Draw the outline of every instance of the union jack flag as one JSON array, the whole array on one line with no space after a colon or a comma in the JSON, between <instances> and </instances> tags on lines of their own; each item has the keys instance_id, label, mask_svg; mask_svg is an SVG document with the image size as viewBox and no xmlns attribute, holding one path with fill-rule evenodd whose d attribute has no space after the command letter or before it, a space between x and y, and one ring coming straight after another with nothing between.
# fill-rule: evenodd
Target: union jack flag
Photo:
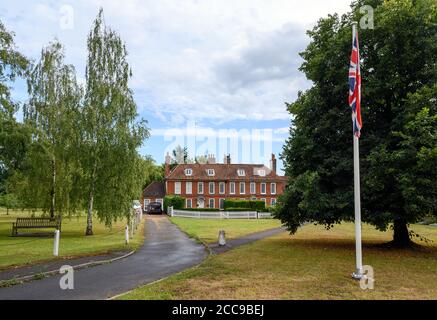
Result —
<instances>
[{"instance_id":1,"label":"union jack flag","mask_svg":"<svg viewBox=\"0 0 437 320\"><path fill-rule=\"evenodd\" d=\"M353 45L350 63L349 74L349 104L352 110L352 114L353 126L354 135L359 138L361 135L362 124L361 111L361 83L360 60L359 43L358 34L358 30L356 30L353 36Z\"/></svg>"}]
</instances>

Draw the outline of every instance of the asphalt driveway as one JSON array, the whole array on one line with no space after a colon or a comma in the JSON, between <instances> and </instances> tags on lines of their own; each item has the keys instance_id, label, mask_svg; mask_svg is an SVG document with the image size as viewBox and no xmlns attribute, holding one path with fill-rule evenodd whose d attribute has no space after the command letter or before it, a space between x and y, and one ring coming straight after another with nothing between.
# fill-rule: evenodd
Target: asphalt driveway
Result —
<instances>
[{"instance_id":1,"label":"asphalt driveway","mask_svg":"<svg viewBox=\"0 0 437 320\"><path fill-rule=\"evenodd\" d=\"M204 246L191 239L182 232L165 217L158 216L154 217L147 217L145 232L146 239L143 247L130 257L115 262L86 269L76 270L74 274L74 290L61 290L59 283L62 275L59 275L6 288L0 288L0 300L97 300L106 299L128 291L137 287L150 283L199 264L207 257L208 253Z\"/></svg>"}]
</instances>

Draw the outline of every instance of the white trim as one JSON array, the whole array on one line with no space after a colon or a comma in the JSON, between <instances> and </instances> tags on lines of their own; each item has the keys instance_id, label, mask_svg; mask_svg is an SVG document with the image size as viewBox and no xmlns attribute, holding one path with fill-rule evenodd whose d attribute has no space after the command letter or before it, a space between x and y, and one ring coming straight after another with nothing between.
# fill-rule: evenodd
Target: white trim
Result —
<instances>
[{"instance_id":1,"label":"white trim","mask_svg":"<svg viewBox=\"0 0 437 320\"><path fill-rule=\"evenodd\" d=\"M215 198L209 198L208 201L208 205L210 209L215 209L215 207L216 203ZM213 201L213 205L211 208L211 201Z\"/></svg>"},{"instance_id":2,"label":"white trim","mask_svg":"<svg viewBox=\"0 0 437 320\"><path fill-rule=\"evenodd\" d=\"M225 182L219 182L219 194L222 195L226 194L226 186ZM223 187L223 193L222 190L222 185Z\"/></svg>"},{"instance_id":3,"label":"white trim","mask_svg":"<svg viewBox=\"0 0 437 320\"><path fill-rule=\"evenodd\" d=\"M262 195L266 195L267 193L267 183L264 182L260 184L260 192ZM264 193L263 190L263 185L264 187Z\"/></svg>"},{"instance_id":4,"label":"white trim","mask_svg":"<svg viewBox=\"0 0 437 320\"><path fill-rule=\"evenodd\" d=\"M156 202L161 204L162 206L164 201L162 200L164 199L156 199Z\"/></svg>"},{"instance_id":5,"label":"white trim","mask_svg":"<svg viewBox=\"0 0 437 320\"><path fill-rule=\"evenodd\" d=\"M266 170L264 169L259 169L258 171L258 175L262 177L265 177L266 175Z\"/></svg>"},{"instance_id":6,"label":"white trim","mask_svg":"<svg viewBox=\"0 0 437 320\"><path fill-rule=\"evenodd\" d=\"M182 183L180 182L175 182L174 185L174 189L175 195L181 195L182 193Z\"/></svg>"},{"instance_id":7,"label":"white trim","mask_svg":"<svg viewBox=\"0 0 437 320\"><path fill-rule=\"evenodd\" d=\"M234 182L230 182L229 191L229 192L231 195L235 195L236 193L236 183ZM233 192L232 190L233 188Z\"/></svg>"},{"instance_id":8,"label":"white trim","mask_svg":"<svg viewBox=\"0 0 437 320\"><path fill-rule=\"evenodd\" d=\"M215 182L209 182L208 185L208 193L211 195L215 195ZM213 187L211 192L211 186Z\"/></svg>"},{"instance_id":9,"label":"white trim","mask_svg":"<svg viewBox=\"0 0 437 320\"><path fill-rule=\"evenodd\" d=\"M256 195L256 182L251 182L250 185L250 194L252 195ZM252 189L253 186L253 191Z\"/></svg>"},{"instance_id":10,"label":"white trim","mask_svg":"<svg viewBox=\"0 0 437 320\"><path fill-rule=\"evenodd\" d=\"M192 182L186 182L186 192L184 192L188 195L192 195L193 191L193 187Z\"/></svg>"},{"instance_id":11,"label":"white trim","mask_svg":"<svg viewBox=\"0 0 437 320\"><path fill-rule=\"evenodd\" d=\"M277 193L277 184L275 183L271 183L270 187L271 191L270 189L272 195L276 195Z\"/></svg>"},{"instance_id":12,"label":"white trim","mask_svg":"<svg viewBox=\"0 0 437 320\"><path fill-rule=\"evenodd\" d=\"M193 207L193 202L191 198L187 198L186 201L186 205L184 206L188 209L192 209ZM188 203L190 203L190 206L188 206Z\"/></svg>"},{"instance_id":13,"label":"white trim","mask_svg":"<svg viewBox=\"0 0 437 320\"><path fill-rule=\"evenodd\" d=\"M190 168L186 169L185 170L185 175L188 176L192 176L193 174L193 170Z\"/></svg>"},{"instance_id":14,"label":"white trim","mask_svg":"<svg viewBox=\"0 0 437 320\"><path fill-rule=\"evenodd\" d=\"M239 194L241 195L245 195L246 193L246 183L244 182L240 182L239 185ZM243 187L243 191L242 193L242 188L240 187L245 186Z\"/></svg>"}]
</instances>

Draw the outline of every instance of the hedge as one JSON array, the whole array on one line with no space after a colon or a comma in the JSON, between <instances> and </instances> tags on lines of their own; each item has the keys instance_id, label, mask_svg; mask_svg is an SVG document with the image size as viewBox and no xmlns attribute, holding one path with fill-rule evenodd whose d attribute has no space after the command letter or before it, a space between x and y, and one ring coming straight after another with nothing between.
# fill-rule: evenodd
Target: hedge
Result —
<instances>
[{"instance_id":1,"label":"hedge","mask_svg":"<svg viewBox=\"0 0 437 320\"><path fill-rule=\"evenodd\" d=\"M185 199L179 196L166 196L164 199L164 208L167 213L167 210L170 205L171 206L175 209L178 210L183 209L185 206Z\"/></svg>"},{"instance_id":2,"label":"hedge","mask_svg":"<svg viewBox=\"0 0 437 320\"><path fill-rule=\"evenodd\" d=\"M265 211L266 209L266 205L264 201L246 200L236 200L230 199L232 200L225 200L224 205L224 209L227 210L230 208L234 208L235 209L239 208L243 208L250 211Z\"/></svg>"}]
</instances>

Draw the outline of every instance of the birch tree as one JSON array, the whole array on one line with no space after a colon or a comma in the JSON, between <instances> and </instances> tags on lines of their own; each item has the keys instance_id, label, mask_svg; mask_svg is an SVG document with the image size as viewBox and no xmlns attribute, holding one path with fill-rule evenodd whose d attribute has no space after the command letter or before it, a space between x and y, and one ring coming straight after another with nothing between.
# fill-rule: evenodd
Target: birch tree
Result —
<instances>
[{"instance_id":1,"label":"birch tree","mask_svg":"<svg viewBox=\"0 0 437 320\"><path fill-rule=\"evenodd\" d=\"M83 188L87 202L87 220L86 235L93 235L93 212L97 214L98 218L109 226L114 221L127 215L132 206L132 201L140 196L141 182L138 176L139 161L137 149L150 134L144 120L136 122L137 114L137 107L134 101L132 91L129 87L129 81L132 75L131 69L127 61L127 51L125 45L117 33L105 26L103 10L101 9L90 31L87 44L88 48L88 58L86 72L86 83L85 100L80 125L82 133L82 141L80 150L81 166L84 174L83 179Z\"/></svg>"},{"instance_id":2,"label":"birch tree","mask_svg":"<svg viewBox=\"0 0 437 320\"><path fill-rule=\"evenodd\" d=\"M26 166L22 172L24 180L28 183L22 183L21 194L27 203L35 208L41 208L50 212L51 218L55 217L56 211L67 210L70 204L69 195L72 187L71 174L72 164L70 154L74 144L74 134L77 118L77 114L82 92L76 80L75 70L73 66L64 64L64 50L62 45L55 40L42 50L41 57L38 63L31 70L28 82L29 101L24 107L24 120L32 129L32 144L26 158Z\"/></svg>"}]
</instances>

